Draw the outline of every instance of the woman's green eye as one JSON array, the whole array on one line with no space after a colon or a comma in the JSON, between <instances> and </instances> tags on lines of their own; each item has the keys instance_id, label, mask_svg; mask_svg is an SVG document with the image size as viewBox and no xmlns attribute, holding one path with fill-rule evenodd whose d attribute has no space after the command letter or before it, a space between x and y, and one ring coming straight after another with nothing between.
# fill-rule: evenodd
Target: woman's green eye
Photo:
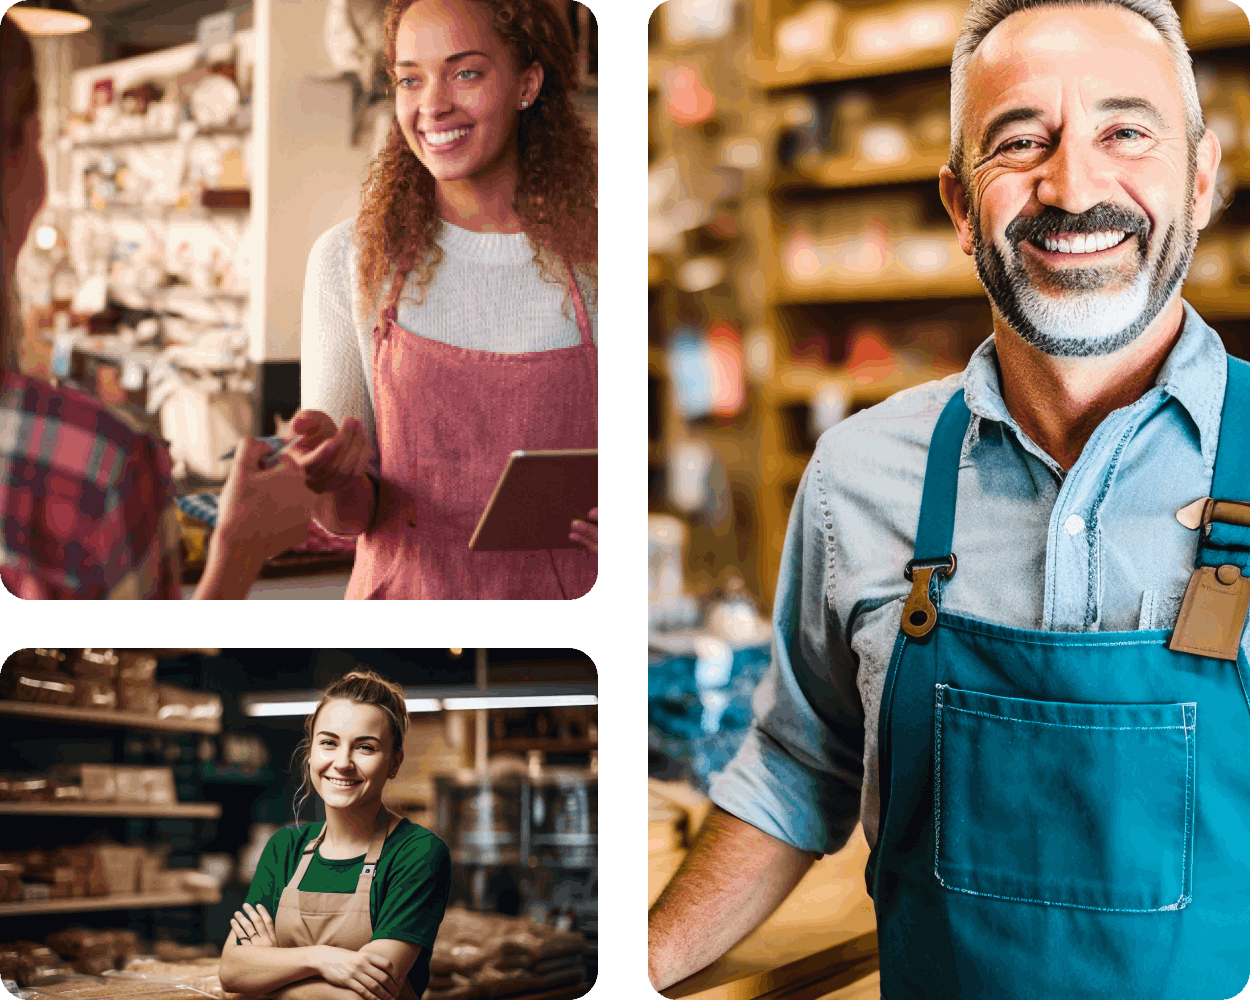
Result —
<instances>
[{"instance_id":1,"label":"woman's green eye","mask_svg":"<svg viewBox=\"0 0 1256 1000\"><path fill-rule=\"evenodd\" d=\"M479 69L460 69L457 73L453 74L460 78L463 73L474 73L478 78L485 74L481 73ZM412 77L403 77L397 81L398 88L407 80L415 79ZM408 87L402 87L403 90L408 90Z\"/></svg>"}]
</instances>

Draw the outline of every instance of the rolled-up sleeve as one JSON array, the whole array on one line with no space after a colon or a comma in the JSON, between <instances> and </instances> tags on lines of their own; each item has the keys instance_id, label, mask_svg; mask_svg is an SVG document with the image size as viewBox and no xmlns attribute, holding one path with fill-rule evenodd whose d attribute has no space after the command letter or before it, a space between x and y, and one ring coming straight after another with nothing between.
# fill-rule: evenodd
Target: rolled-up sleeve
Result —
<instances>
[{"instance_id":1,"label":"rolled-up sleeve","mask_svg":"<svg viewBox=\"0 0 1256 1000\"><path fill-rule=\"evenodd\" d=\"M814 457L801 483L790 516L780 568L773 618L772 664L754 694L755 723L731 764L712 781L710 797L717 806L768 834L805 851L833 853L845 845L858 820L863 772L863 710L854 681L855 665L829 598L828 575L831 563L832 511Z\"/></svg>"}]
</instances>

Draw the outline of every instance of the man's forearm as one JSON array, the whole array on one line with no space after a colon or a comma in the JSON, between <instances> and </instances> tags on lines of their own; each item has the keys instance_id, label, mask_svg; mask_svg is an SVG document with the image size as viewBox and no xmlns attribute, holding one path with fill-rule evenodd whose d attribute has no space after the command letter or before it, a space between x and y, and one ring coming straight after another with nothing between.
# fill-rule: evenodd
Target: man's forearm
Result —
<instances>
[{"instance_id":1,"label":"man's forearm","mask_svg":"<svg viewBox=\"0 0 1256 1000\"><path fill-rule=\"evenodd\" d=\"M703 968L731 949L769 916L792 891L817 858L814 854L790 846L716 807L701 828L694 845L649 912L649 976L655 989L663 989Z\"/></svg>"}]
</instances>

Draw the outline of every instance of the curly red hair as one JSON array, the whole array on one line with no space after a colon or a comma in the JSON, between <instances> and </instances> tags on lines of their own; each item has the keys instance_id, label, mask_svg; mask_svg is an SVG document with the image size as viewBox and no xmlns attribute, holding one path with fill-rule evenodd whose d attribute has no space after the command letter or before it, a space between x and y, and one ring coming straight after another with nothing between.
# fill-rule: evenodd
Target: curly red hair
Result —
<instances>
[{"instance_id":1,"label":"curly red hair","mask_svg":"<svg viewBox=\"0 0 1256 1000\"><path fill-rule=\"evenodd\" d=\"M596 149L591 132L579 116L568 95L578 85L575 51L570 29L551 0L473 0L492 12L494 30L513 53L519 70L538 62L543 70L543 85L530 111L518 117L519 176L513 206L532 247L535 261L544 276L566 286L564 263L596 282L597 240L597 180ZM371 167L355 229L358 251L357 278L364 312L372 311L386 282L395 276L397 267L418 271L421 290L427 287L443 255L435 239L441 221L437 208L435 179L409 147L395 117L387 141ZM390 0L385 21L387 69L392 80L398 29L403 14L418 0Z\"/></svg>"}]
</instances>

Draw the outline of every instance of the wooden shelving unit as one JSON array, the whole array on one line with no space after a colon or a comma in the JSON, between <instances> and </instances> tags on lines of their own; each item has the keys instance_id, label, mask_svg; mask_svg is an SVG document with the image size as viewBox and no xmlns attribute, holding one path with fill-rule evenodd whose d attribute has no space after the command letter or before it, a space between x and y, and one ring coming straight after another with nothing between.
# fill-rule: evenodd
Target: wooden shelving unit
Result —
<instances>
[{"instance_id":1,"label":"wooden shelving unit","mask_svg":"<svg viewBox=\"0 0 1256 1000\"><path fill-rule=\"evenodd\" d=\"M187 801L162 804L84 801L66 802L40 802L0 801L0 826L9 826L38 817L51 817L56 825L44 820L44 825L59 832L80 829L73 820L98 818L120 821L129 828L139 825L130 821L177 819L203 821L219 820L223 810L219 802ZM221 718L195 719L172 717L161 718L154 715L5 700L0 700L0 719L16 720L44 728L81 725L127 731L146 731L194 736L222 732ZM218 892L124 892L101 895L0 903L0 918L124 910L146 910L190 906L207 906L221 901ZM56 837L41 846L50 849L79 834L66 832L64 838ZM166 655L177 655L194 650L162 650ZM132 829L125 839L136 836ZM215 650L195 650L213 654Z\"/></svg>"}]
</instances>

